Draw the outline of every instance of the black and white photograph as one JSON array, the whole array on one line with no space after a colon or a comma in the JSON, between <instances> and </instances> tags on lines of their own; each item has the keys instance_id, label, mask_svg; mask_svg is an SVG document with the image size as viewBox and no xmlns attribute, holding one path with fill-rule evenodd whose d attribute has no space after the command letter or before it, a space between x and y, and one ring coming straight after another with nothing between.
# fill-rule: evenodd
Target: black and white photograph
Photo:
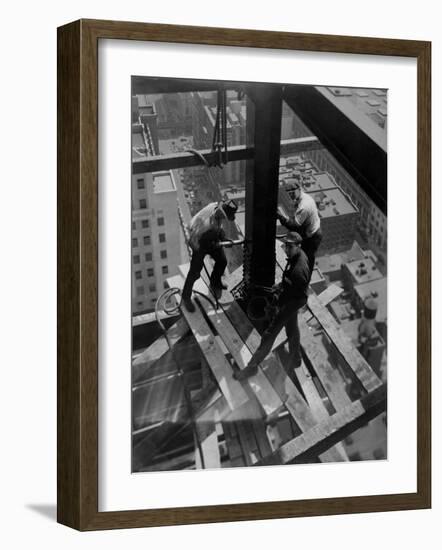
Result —
<instances>
[{"instance_id":1,"label":"black and white photograph","mask_svg":"<svg viewBox=\"0 0 442 550\"><path fill-rule=\"evenodd\" d=\"M131 135L131 237L132 383L132 473L306 464L387 460L387 195L388 90L373 87L355 88L336 81L327 86L286 83L196 80L132 75L130 113Z\"/></svg>"}]
</instances>

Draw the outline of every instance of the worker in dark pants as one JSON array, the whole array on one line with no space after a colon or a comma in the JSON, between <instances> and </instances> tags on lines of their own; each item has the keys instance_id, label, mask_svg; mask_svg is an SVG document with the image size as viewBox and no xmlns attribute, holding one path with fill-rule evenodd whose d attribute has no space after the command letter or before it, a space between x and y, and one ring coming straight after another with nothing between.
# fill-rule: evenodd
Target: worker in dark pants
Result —
<instances>
[{"instance_id":1,"label":"worker in dark pants","mask_svg":"<svg viewBox=\"0 0 442 550\"><path fill-rule=\"evenodd\" d=\"M281 224L289 230L297 232L300 234L303 240L302 247L308 258L311 273L314 269L316 254L322 240L322 234L320 224L320 219L315 201L309 194L303 191L299 175L295 173L295 177L286 180L286 188L293 200L295 208L294 216L289 218L278 208L277 217Z\"/></svg>"},{"instance_id":2,"label":"worker in dark pants","mask_svg":"<svg viewBox=\"0 0 442 550\"><path fill-rule=\"evenodd\" d=\"M215 262L210 279L210 284L217 298L219 298L223 289L227 288L221 280L228 262L221 242L226 240L226 235L223 226L227 221L234 221L236 212L238 208L233 200L219 202L214 202L206 206L192 218L189 231L189 243L192 253L190 268L182 292L182 303L188 312L195 312L195 307L191 299L192 289L195 282L199 277L204 264L204 258L208 253Z\"/></svg>"},{"instance_id":3,"label":"worker in dark pants","mask_svg":"<svg viewBox=\"0 0 442 550\"><path fill-rule=\"evenodd\" d=\"M301 247L302 239L298 233L289 231L283 240L287 257L287 262L283 275L281 283L274 288L277 298L277 312L267 328L263 333L260 345L250 360L246 368L234 373L234 377L240 381L256 374L259 365L265 358L271 350L274 342L280 331L285 327L288 340L290 358L294 369L301 364L300 341L298 322L298 311L307 303L307 290L310 278L310 271L307 256Z\"/></svg>"}]
</instances>

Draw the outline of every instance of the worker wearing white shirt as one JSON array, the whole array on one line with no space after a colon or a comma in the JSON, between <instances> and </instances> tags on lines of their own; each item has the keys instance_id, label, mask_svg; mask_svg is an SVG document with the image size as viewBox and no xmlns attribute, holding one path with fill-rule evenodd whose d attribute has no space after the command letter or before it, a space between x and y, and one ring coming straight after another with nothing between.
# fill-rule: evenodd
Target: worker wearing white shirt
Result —
<instances>
[{"instance_id":1,"label":"worker wearing white shirt","mask_svg":"<svg viewBox=\"0 0 442 550\"><path fill-rule=\"evenodd\" d=\"M281 224L291 231L295 231L299 233L303 240L301 246L307 256L311 273L315 264L315 256L322 240L322 234L320 224L320 219L315 201L311 196L303 191L300 182L294 178L286 180L287 187L293 197L295 208L295 214L291 217L286 217L278 208L277 217Z\"/></svg>"}]
</instances>

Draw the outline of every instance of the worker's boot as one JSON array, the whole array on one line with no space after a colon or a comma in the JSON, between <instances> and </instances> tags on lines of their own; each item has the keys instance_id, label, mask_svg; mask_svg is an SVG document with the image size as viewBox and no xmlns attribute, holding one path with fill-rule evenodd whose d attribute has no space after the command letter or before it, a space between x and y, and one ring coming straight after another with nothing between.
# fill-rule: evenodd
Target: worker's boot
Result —
<instances>
[{"instance_id":1,"label":"worker's boot","mask_svg":"<svg viewBox=\"0 0 442 550\"><path fill-rule=\"evenodd\" d=\"M183 296L185 295L182 296L181 305L184 305L185 309L189 312L191 313L195 312L196 309L195 306L192 301L190 296Z\"/></svg>"},{"instance_id":2,"label":"worker's boot","mask_svg":"<svg viewBox=\"0 0 442 550\"><path fill-rule=\"evenodd\" d=\"M237 371L234 372L233 377L237 380L241 381L246 379L257 374L259 362L256 360L252 359L249 363L243 370Z\"/></svg>"},{"instance_id":3,"label":"worker's boot","mask_svg":"<svg viewBox=\"0 0 442 550\"><path fill-rule=\"evenodd\" d=\"M192 302L191 298L194 281L188 276L185 281L181 296L182 297L181 304L183 304L187 311L191 313L195 312L195 306Z\"/></svg>"},{"instance_id":4,"label":"worker's boot","mask_svg":"<svg viewBox=\"0 0 442 550\"><path fill-rule=\"evenodd\" d=\"M225 284L222 280L222 278L219 283L220 288L224 290L227 290L228 288L227 284Z\"/></svg>"},{"instance_id":5,"label":"worker's boot","mask_svg":"<svg viewBox=\"0 0 442 550\"><path fill-rule=\"evenodd\" d=\"M220 299L222 295L223 289L227 289L227 286L223 284L221 280L217 280L211 279L210 282L210 286L213 293L216 299L218 300Z\"/></svg>"}]
</instances>

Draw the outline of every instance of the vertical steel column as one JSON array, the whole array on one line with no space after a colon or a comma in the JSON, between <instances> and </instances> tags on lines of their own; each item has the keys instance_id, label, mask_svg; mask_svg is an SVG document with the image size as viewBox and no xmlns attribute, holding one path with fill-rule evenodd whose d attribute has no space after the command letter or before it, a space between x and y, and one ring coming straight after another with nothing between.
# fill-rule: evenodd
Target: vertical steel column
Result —
<instances>
[{"instance_id":1,"label":"vertical steel column","mask_svg":"<svg viewBox=\"0 0 442 550\"><path fill-rule=\"evenodd\" d=\"M248 243L247 253L244 259L244 278L246 294L249 294L251 285L271 286L274 282L275 272L275 254L276 214L278 194L282 106L282 85L254 85L246 91L248 96L247 111L247 145L253 145L255 150L254 161L247 161L246 172L246 197L245 236Z\"/></svg>"}]
</instances>

